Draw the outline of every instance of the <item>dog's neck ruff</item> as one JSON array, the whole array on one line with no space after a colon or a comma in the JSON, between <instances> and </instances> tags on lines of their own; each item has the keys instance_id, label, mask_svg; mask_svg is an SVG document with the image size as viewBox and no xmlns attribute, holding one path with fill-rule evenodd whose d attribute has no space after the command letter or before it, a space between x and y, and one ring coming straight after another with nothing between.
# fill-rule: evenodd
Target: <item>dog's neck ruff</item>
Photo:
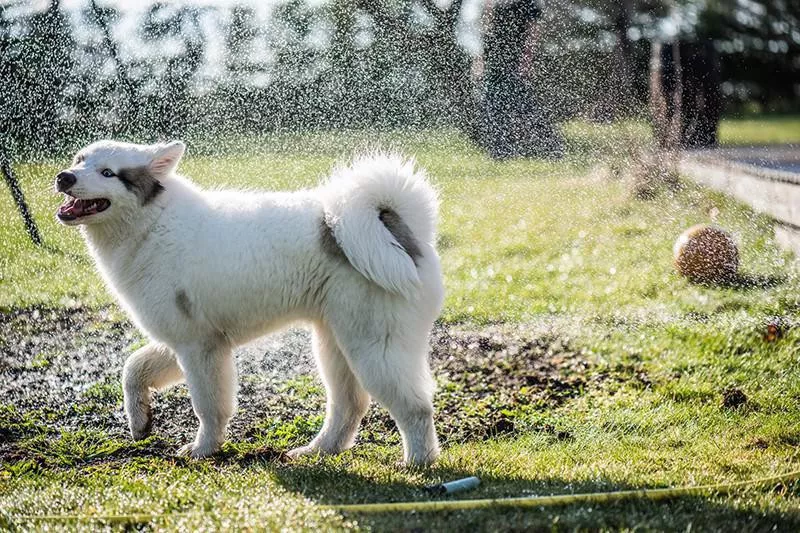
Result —
<instances>
[{"instance_id":1,"label":"dog's neck ruff","mask_svg":"<svg viewBox=\"0 0 800 533\"><path fill-rule=\"evenodd\" d=\"M113 218L96 224L88 224L81 226L81 230L90 247L94 250L100 250L113 253L123 249L136 250L138 246L147 236L166 210L166 205L154 203L143 207L126 209Z\"/></svg>"},{"instance_id":2,"label":"dog's neck ruff","mask_svg":"<svg viewBox=\"0 0 800 533\"><path fill-rule=\"evenodd\" d=\"M164 190L145 205L140 204L124 206L117 206L119 210L116 216L97 224L88 224L81 226L84 236L91 249L96 250L95 257L120 254L134 254L151 233L162 217L179 203L202 204L201 191L188 180L177 175L172 175L166 178Z\"/></svg>"}]
</instances>

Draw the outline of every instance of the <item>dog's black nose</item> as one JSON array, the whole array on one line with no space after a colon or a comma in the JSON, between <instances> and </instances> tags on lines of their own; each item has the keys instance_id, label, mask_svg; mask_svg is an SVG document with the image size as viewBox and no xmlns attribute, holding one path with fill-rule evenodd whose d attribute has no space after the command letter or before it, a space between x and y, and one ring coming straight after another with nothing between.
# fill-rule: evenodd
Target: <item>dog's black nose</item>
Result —
<instances>
[{"instance_id":1,"label":"dog's black nose","mask_svg":"<svg viewBox=\"0 0 800 533\"><path fill-rule=\"evenodd\" d=\"M70 189L76 183L77 179L75 175L71 172L67 171L63 171L56 175L56 189L60 192L64 192Z\"/></svg>"}]
</instances>

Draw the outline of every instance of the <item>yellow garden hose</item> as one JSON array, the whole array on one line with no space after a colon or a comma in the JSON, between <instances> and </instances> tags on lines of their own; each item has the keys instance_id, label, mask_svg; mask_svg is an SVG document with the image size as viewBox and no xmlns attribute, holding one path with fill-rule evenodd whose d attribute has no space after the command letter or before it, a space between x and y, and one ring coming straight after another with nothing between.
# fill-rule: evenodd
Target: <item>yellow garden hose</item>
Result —
<instances>
[{"instance_id":1,"label":"yellow garden hose","mask_svg":"<svg viewBox=\"0 0 800 533\"><path fill-rule=\"evenodd\" d=\"M634 500L659 501L684 496L710 493L727 494L744 487L793 482L800 479L800 470L783 474L738 482L669 488L631 490L546 496L461 500L420 501L382 503L322 505L319 509L350 513L425 512L517 508L530 508L577 504L595 504ZM159 514L97 515L17 515L6 513L0 509L0 525L12 528L15 522L38 522L42 521L63 522L100 522L114 524L144 523L168 516L187 516L190 512Z\"/></svg>"},{"instance_id":2,"label":"yellow garden hose","mask_svg":"<svg viewBox=\"0 0 800 533\"><path fill-rule=\"evenodd\" d=\"M726 494L743 487L770 484L785 483L800 479L800 470L780 475L738 482L673 488L627 490L621 491L527 497L486 499L425 501L334 505L322 507L342 512L363 513L413 512L449 511L510 508L524 508L545 507L585 503L608 503L634 499L656 501L683 496L707 493Z\"/></svg>"}]
</instances>

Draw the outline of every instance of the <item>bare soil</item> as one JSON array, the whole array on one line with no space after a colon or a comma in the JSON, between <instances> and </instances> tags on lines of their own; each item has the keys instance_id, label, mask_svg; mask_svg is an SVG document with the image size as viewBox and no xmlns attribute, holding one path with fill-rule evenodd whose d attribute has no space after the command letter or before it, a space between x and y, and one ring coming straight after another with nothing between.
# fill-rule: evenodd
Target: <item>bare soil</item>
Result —
<instances>
[{"instance_id":1,"label":"bare soil","mask_svg":"<svg viewBox=\"0 0 800 533\"><path fill-rule=\"evenodd\" d=\"M111 310L30 308L0 315L0 461L25 455L18 444L35 433L56 437L64 431L101 431L110 437L128 439L119 379L125 358L145 340L128 321L115 319ZM485 439L525 431L543 431L557 438L569 438L568 432L535 421L538 415L585 391L592 383L591 363L565 339L549 331L495 326L477 330L466 327L437 325L431 336L431 364L439 385L436 397L437 427L443 443ZM230 439L235 442L255 442L276 427L305 417L313 426L306 430L312 435L320 423L324 408L324 392L314 369L308 332L294 328L236 350L240 378L239 411L230 425ZM179 443L188 442L197 428L185 385L156 395L154 433L162 438L150 452L169 455ZM394 424L386 411L373 404L358 435L361 442L400 442Z\"/></svg>"}]
</instances>

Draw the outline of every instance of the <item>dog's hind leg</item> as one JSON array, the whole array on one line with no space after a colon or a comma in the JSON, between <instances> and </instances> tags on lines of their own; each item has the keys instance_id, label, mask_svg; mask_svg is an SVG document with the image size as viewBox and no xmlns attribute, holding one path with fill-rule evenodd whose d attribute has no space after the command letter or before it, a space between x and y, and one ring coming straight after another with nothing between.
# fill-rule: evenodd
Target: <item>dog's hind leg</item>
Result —
<instances>
[{"instance_id":1,"label":"dog's hind leg","mask_svg":"<svg viewBox=\"0 0 800 533\"><path fill-rule=\"evenodd\" d=\"M138 350L127 359L123 369L122 377L124 397L124 406L132 436L136 441L149 436L152 426L152 412L151 408L152 392L166 387L182 380L183 374L172 351L167 347L161 344L151 342Z\"/></svg>"},{"instance_id":2,"label":"dog's hind leg","mask_svg":"<svg viewBox=\"0 0 800 533\"><path fill-rule=\"evenodd\" d=\"M359 381L371 396L387 409L399 428L403 439L405 463L423 465L432 463L438 457L439 447L433 421L433 406L432 399L435 385L430 373L427 357L427 331L401 331L408 337L401 337L399 331L375 331L366 336L364 331L372 328L362 323L360 327L346 327L336 330L337 337L352 369Z\"/></svg>"},{"instance_id":3,"label":"dog's hind leg","mask_svg":"<svg viewBox=\"0 0 800 533\"><path fill-rule=\"evenodd\" d=\"M195 458L210 456L219 450L224 439L228 422L236 410L236 398L237 378L234 358L230 347L223 343L208 345L192 345L176 347L177 357L186 377L193 409L200 423L198 432L194 441L186 445L178 452L182 455L190 455Z\"/></svg>"},{"instance_id":4,"label":"dog's hind leg","mask_svg":"<svg viewBox=\"0 0 800 533\"><path fill-rule=\"evenodd\" d=\"M289 451L290 457L316 453L336 454L352 446L359 425L369 405L370 397L356 379L329 328L322 324L317 324L314 330L313 349L327 393L326 417L322 428L317 436L308 445Z\"/></svg>"}]
</instances>

